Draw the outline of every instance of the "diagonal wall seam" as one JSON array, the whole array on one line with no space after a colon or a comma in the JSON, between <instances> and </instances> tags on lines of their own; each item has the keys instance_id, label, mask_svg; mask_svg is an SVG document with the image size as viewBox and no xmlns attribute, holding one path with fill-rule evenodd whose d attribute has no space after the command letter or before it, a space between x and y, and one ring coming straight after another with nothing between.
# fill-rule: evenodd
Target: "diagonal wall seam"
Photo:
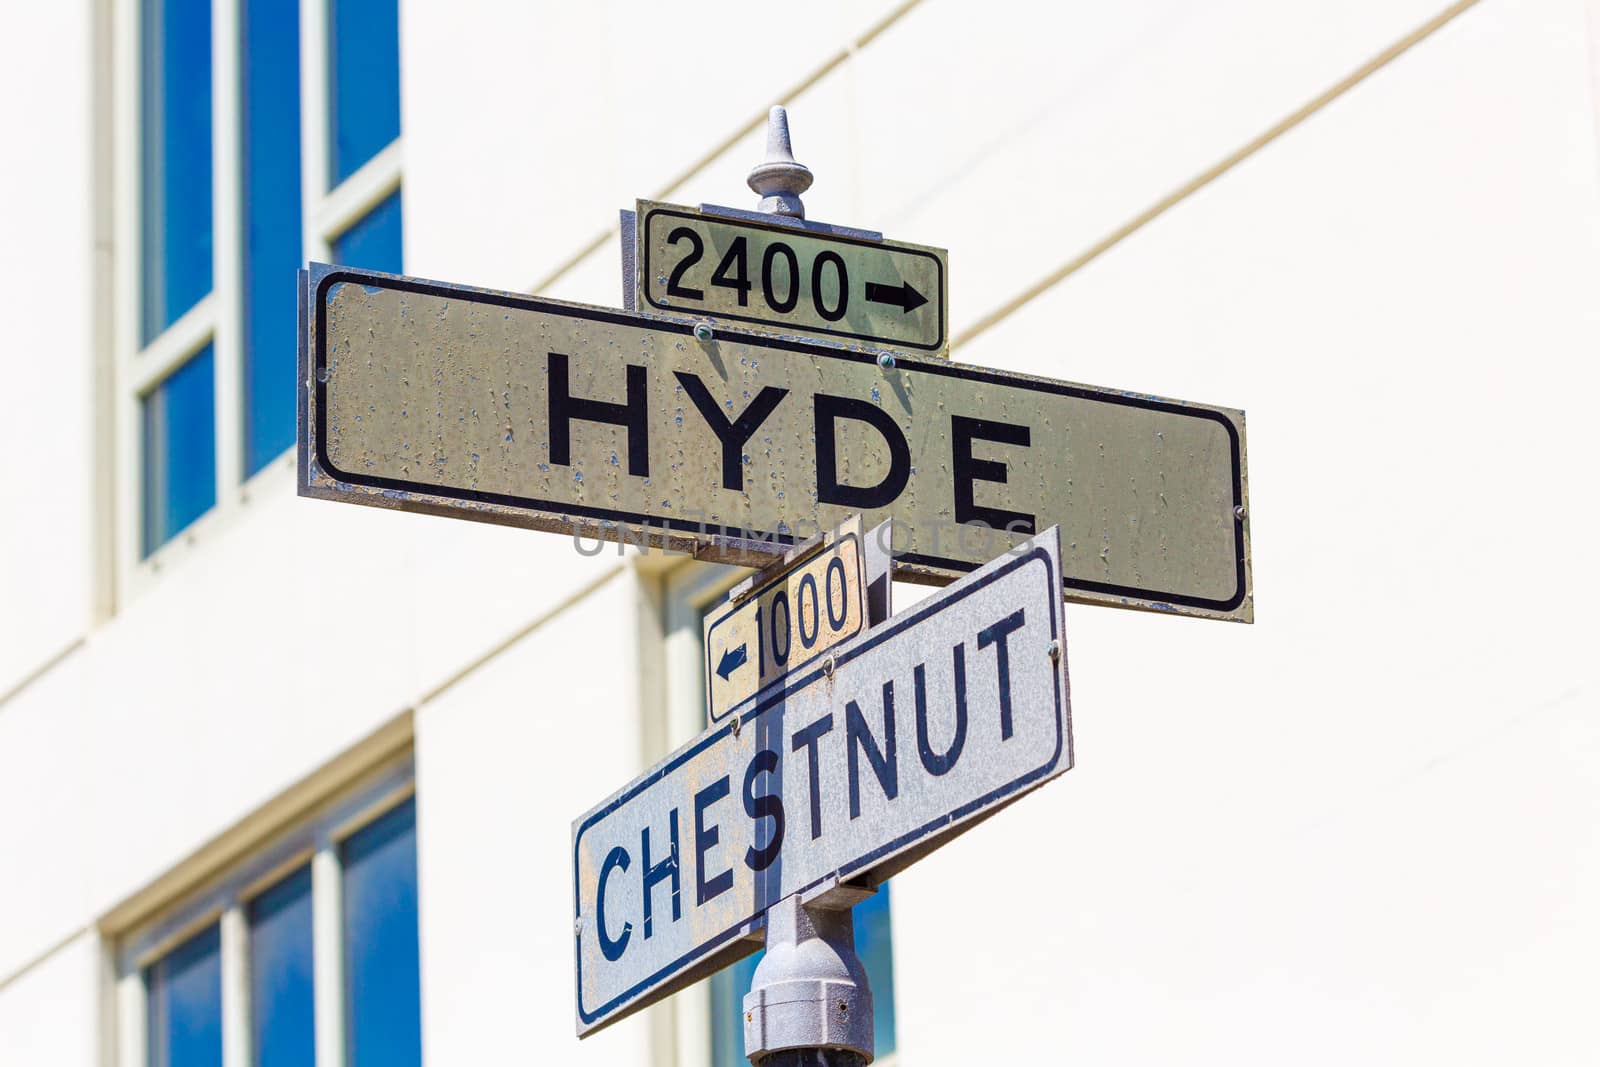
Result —
<instances>
[{"instance_id":1,"label":"diagonal wall seam","mask_svg":"<svg viewBox=\"0 0 1600 1067\"><path fill-rule=\"evenodd\" d=\"M544 608L534 617L521 625L486 650L457 668L414 700L407 710L415 712L436 699L480 669L511 649L527 637L610 582L626 570L626 565L620 563L608 567L601 573L555 603Z\"/></svg>"},{"instance_id":2,"label":"diagonal wall seam","mask_svg":"<svg viewBox=\"0 0 1600 1067\"><path fill-rule=\"evenodd\" d=\"M22 676L10 687L0 692L0 711L26 690L68 659L71 655L87 644L88 639L87 634L81 634L50 655Z\"/></svg>"},{"instance_id":3,"label":"diagonal wall seam","mask_svg":"<svg viewBox=\"0 0 1600 1067\"><path fill-rule=\"evenodd\" d=\"M82 936L96 933L96 928L93 923L75 927L58 940L0 977L0 994L4 993L10 986L26 977L36 969L52 959Z\"/></svg>"},{"instance_id":4,"label":"diagonal wall seam","mask_svg":"<svg viewBox=\"0 0 1600 1067\"><path fill-rule=\"evenodd\" d=\"M787 103L807 91L861 50L869 45L891 26L921 4L924 0L904 0L875 23L837 50L818 67L773 99L756 114L704 153L649 198L655 200L667 200L678 189L753 132L765 126L770 106ZM617 235L618 227L611 227L598 234L529 289L534 295L542 292Z\"/></svg>"},{"instance_id":5,"label":"diagonal wall seam","mask_svg":"<svg viewBox=\"0 0 1600 1067\"><path fill-rule=\"evenodd\" d=\"M952 338L952 349L968 343L1085 266L1289 132L1421 42L1480 1L1459 0L1367 60L1349 74L1210 167L1155 202L1072 259L987 314Z\"/></svg>"}]
</instances>

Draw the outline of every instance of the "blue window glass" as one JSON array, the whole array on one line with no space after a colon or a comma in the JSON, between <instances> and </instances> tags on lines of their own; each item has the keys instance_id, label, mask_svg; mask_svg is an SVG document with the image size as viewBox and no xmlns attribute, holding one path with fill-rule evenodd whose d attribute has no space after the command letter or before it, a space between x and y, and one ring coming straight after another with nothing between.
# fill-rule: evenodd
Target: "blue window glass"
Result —
<instances>
[{"instance_id":1,"label":"blue window glass","mask_svg":"<svg viewBox=\"0 0 1600 1067\"><path fill-rule=\"evenodd\" d=\"M329 133L330 187L339 184L400 135L398 0L330 0L328 22L328 81L330 100Z\"/></svg>"},{"instance_id":2,"label":"blue window glass","mask_svg":"<svg viewBox=\"0 0 1600 1067\"><path fill-rule=\"evenodd\" d=\"M401 191L397 190L332 241L332 258L336 264L400 274L402 268L402 204Z\"/></svg>"},{"instance_id":3,"label":"blue window glass","mask_svg":"<svg viewBox=\"0 0 1600 1067\"><path fill-rule=\"evenodd\" d=\"M141 15L142 80L141 91L141 337L147 343L211 291L213 249L211 0L144 0Z\"/></svg>"},{"instance_id":4,"label":"blue window glass","mask_svg":"<svg viewBox=\"0 0 1600 1067\"><path fill-rule=\"evenodd\" d=\"M874 1055L879 1061L896 1050L889 885L881 885L875 895L854 908L853 919L856 951L866 970L874 1004ZM743 1043L743 998L749 992L752 978L763 953L758 952L714 975L710 985L713 1067L747 1067Z\"/></svg>"},{"instance_id":5,"label":"blue window glass","mask_svg":"<svg viewBox=\"0 0 1600 1067\"><path fill-rule=\"evenodd\" d=\"M248 907L251 1015L254 1067L303 1067L315 1061L311 873L307 864L253 899Z\"/></svg>"},{"instance_id":6,"label":"blue window glass","mask_svg":"<svg viewBox=\"0 0 1600 1067\"><path fill-rule=\"evenodd\" d=\"M296 341L296 271L301 265L302 220L300 130L299 5L292 0L243 0L241 7L242 186L244 414L243 473L248 477L292 444L294 432Z\"/></svg>"},{"instance_id":7,"label":"blue window glass","mask_svg":"<svg viewBox=\"0 0 1600 1067\"><path fill-rule=\"evenodd\" d=\"M710 987L713 1067L746 1067L748 1061L744 1055L743 1036L743 997L749 992L754 971L764 952L759 951L711 976Z\"/></svg>"},{"instance_id":8,"label":"blue window glass","mask_svg":"<svg viewBox=\"0 0 1600 1067\"><path fill-rule=\"evenodd\" d=\"M216 489L213 347L208 345L160 383L142 402L143 484L143 554L147 556L214 505Z\"/></svg>"},{"instance_id":9,"label":"blue window glass","mask_svg":"<svg viewBox=\"0 0 1600 1067\"><path fill-rule=\"evenodd\" d=\"M410 799L344 841L341 847L343 875L343 925L345 945L346 1067L419 1067L421 1060L419 955L418 951L415 801Z\"/></svg>"},{"instance_id":10,"label":"blue window glass","mask_svg":"<svg viewBox=\"0 0 1600 1067\"><path fill-rule=\"evenodd\" d=\"M866 969L874 1003L874 1031L875 1055L881 1059L897 1049L896 1037L889 887L886 882L871 898L854 907L854 920L856 950Z\"/></svg>"},{"instance_id":11,"label":"blue window glass","mask_svg":"<svg viewBox=\"0 0 1600 1067\"><path fill-rule=\"evenodd\" d=\"M147 1067L222 1067L222 1049L220 943L218 927L213 925L182 944L145 970L147 1009Z\"/></svg>"}]
</instances>

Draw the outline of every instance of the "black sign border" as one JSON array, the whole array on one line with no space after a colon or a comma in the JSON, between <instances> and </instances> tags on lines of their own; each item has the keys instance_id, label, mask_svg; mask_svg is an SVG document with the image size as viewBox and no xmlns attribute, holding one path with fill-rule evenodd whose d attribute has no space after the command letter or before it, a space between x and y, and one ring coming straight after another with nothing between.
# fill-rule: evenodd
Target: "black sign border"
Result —
<instances>
[{"instance_id":1,"label":"black sign border","mask_svg":"<svg viewBox=\"0 0 1600 1067\"><path fill-rule=\"evenodd\" d=\"M692 337L693 323L652 319L627 312L546 300L535 297L453 285L379 272L334 268L316 282L312 385L316 399L314 434L316 458L322 469L345 484L525 510L672 530L689 536L735 538L746 536L742 529L648 514L344 472L332 463L326 454L327 434L326 312L328 291L338 284L358 284L538 312ZM1215 421L1226 430L1230 446L1232 501L1236 513L1244 503L1242 444L1237 427L1221 412L1134 395L1100 392L1073 385L1034 379L1013 380L1007 373L931 357L909 365L917 372L1032 390L1092 401ZM1222 600L1063 577L1063 588L1125 599L1228 613L1242 606L1247 595L1244 529L1242 521L1234 521L1236 589L1231 596ZM741 330L741 340L782 351L858 363L876 363L876 355ZM960 573L975 571L982 564L910 552L896 555L894 560ZM760 536L782 545L795 544L793 535L763 532Z\"/></svg>"}]
</instances>

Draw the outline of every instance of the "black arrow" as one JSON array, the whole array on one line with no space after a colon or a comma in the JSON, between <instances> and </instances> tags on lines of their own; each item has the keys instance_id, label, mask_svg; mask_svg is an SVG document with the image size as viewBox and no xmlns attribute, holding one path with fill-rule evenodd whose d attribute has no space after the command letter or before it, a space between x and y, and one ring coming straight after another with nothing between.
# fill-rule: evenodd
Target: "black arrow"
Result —
<instances>
[{"instance_id":1,"label":"black arrow","mask_svg":"<svg viewBox=\"0 0 1600 1067\"><path fill-rule=\"evenodd\" d=\"M866 299L870 302L881 303L901 307L904 314L928 302L926 298L908 282L903 282L898 287L869 281L866 285Z\"/></svg>"},{"instance_id":2,"label":"black arrow","mask_svg":"<svg viewBox=\"0 0 1600 1067\"><path fill-rule=\"evenodd\" d=\"M747 662L747 655L746 644L742 644L736 648L725 650L717 668L716 673L726 681L730 679L732 673Z\"/></svg>"}]
</instances>

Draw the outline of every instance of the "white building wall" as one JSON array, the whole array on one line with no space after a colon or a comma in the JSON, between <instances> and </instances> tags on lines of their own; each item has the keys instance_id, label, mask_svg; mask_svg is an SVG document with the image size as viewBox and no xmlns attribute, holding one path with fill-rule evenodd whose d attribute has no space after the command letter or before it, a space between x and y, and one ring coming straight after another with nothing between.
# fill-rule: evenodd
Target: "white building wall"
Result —
<instances>
[{"instance_id":1,"label":"white building wall","mask_svg":"<svg viewBox=\"0 0 1600 1067\"><path fill-rule=\"evenodd\" d=\"M603 585L424 706L417 720L421 909L420 936L424 960L424 1056L429 1063L494 1063L509 1049L554 1041L562 1062L641 1064L651 1055L648 1021L642 1014L617 1026L615 1038L576 1046L573 1027L571 834L574 812L563 798L592 795L602 782L624 782L637 773L644 745L641 728L637 636L631 623L641 594L638 577L620 567Z\"/></svg>"},{"instance_id":2,"label":"white building wall","mask_svg":"<svg viewBox=\"0 0 1600 1067\"><path fill-rule=\"evenodd\" d=\"M407 272L518 291L542 283L616 229L618 209L632 208L635 200L690 188L683 176L702 173L708 158L723 158L726 138L761 121L763 129L741 139L759 145L755 157L743 143L744 170L761 157L766 106L825 69L840 77L839 55L895 11L917 6L885 0L822 0L781 14L735 0L666 4L611 1L532 5L513 0L470 0L448 4L402 3L403 119L407 144ZM620 271L614 237L596 252L610 269L589 299L617 306ZM717 201L753 202L741 174L715 189Z\"/></svg>"},{"instance_id":3,"label":"white building wall","mask_svg":"<svg viewBox=\"0 0 1600 1067\"><path fill-rule=\"evenodd\" d=\"M28 917L0 937L0 967L13 967L141 891L205 846L236 847L228 831L342 753L410 713L433 690L600 575L613 561L583 559L563 539L531 537L504 529L462 529L446 520L397 516L300 500L282 483L252 502L252 512L158 581L68 659L8 702L0 717L0 812L0 852L44 877L0 881L0 916ZM48 872L82 871L57 885Z\"/></svg>"},{"instance_id":4,"label":"white building wall","mask_svg":"<svg viewBox=\"0 0 1600 1067\"><path fill-rule=\"evenodd\" d=\"M894 882L901 1062L933 1065L1038 1053L1120 1062L1588 1063L1600 970L1600 744L1584 607L1595 593L1586 435L1600 292L1600 194L1590 5L1577 0L996 4L827 5L779 27L747 4L671 12L651 5L402 4L407 270L612 305L619 303L615 211L646 195L744 205L766 104L787 96L799 157L817 172L811 216L950 248L956 359L1247 408L1259 622L1251 628L1069 607L1078 768ZM3 170L7 231L48 260L56 286L14 255L0 268L17 394L72 398L7 404L0 444L11 492L0 517L0 858L27 876L0 878L0 1062L83 1063L101 1047L103 950L131 920L205 878L382 751L414 738L418 784L425 1050L433 1064L537 1047L553 1062L693 1062L670 1008L577 1044L570 1031L569 820L661 752L659 656L650 636L652 574L577 555L563 538L296 499L286 469L252 484L252 500L95 628L90 13L83 4L32 8L37 49L0 43L0 132L60 163ZM47 439L65 475L36 462Z\"/></svg>"},{"instance_id":5,"label":"white building wall","mask_svg":"<svg viewBox=\"0 0 1600 1067\"><path fill-rule=\"evenodd\" d=\"M6 475L0 497L0 700L75 642L88 630L96 602L93 563L95 518L95 212L93 103L94 79L91 4L42 4L27 13L25 32L15 26L0 35L0 130L5 146L0 167L0 306L5 312L0 351L6 369L0 425L0 462Z\"/></svg>"},{"instance_id":6,"label":"white building wall","mask_svg":"<svg viewBox=\"0 0 1600 1067\"><path fill-rule=\"evenodd\" d=\"M1078 763L1057 796L1033 798L1006 815L1006 833L973 833L896 881L896 943L907 1062L1005 1061L1040 1047L1037 1029L949 1024L954 1003L969 1004L967 1019L1048 1020L1060 1052L1094 1062L1593 1063L1594 1044L1573 1027L1594 1002L1600 929L1600 740L1588 626L1576 604L1596 593L1595 568L1583 564L1594 509L1578 499L1600 313L1600 201L1582 5L1482 5L967 347L961 358L1035 371L1071 352L1069 376L1239 403L1248 410L1258 623L1249 631L1068 607ZM949 925L951 901L973 897L1021 869L1038 910L997 905L978 923Z\"/></svg>"},{"instance_id":7,"label":"white building wall","mask_svg":"<svg viewBox=\"0 0 1600 1067\"><path fill-rule=\"evenodd\" d=\"M0 984L0 1055L5 1063L41 1067L98 1067L102 1064L100 1039L104 1029L101 1018L101 941L91 930L67 940L33 966Z\"/></svg>"}]
</instances>

